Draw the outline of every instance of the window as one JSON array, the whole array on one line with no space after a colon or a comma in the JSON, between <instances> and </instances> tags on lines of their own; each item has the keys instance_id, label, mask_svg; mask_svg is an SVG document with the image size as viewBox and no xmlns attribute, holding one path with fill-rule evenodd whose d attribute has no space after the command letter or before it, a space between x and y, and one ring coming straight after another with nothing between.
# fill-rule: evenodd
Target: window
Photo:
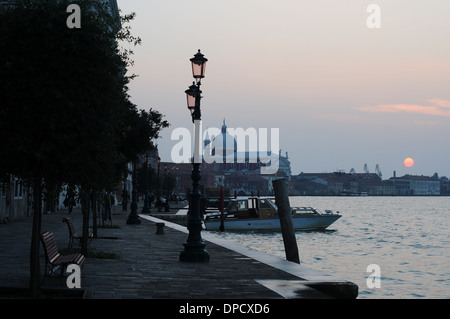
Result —
<instances>
[{"instance_id":1,"label":"window","mask_svg":"<svg viewBox=\"0 0 450 319\"><path fill-rule=\"evenodd\" d=\"M263 200L260 200L259 207L259 209L270 209L271 207L271 206L265 199L261 199Z\"/></svg>"},{"instance_id":2,"label":"window","mask_svg":"<svg viewBox=\"0 0 450 319\"><path fill-rule=\"evenodd\" d=\"M246 200L242 201L238 201L238 210L246 210L248 208L248 204Z\"/></svg>"}]
</instances>

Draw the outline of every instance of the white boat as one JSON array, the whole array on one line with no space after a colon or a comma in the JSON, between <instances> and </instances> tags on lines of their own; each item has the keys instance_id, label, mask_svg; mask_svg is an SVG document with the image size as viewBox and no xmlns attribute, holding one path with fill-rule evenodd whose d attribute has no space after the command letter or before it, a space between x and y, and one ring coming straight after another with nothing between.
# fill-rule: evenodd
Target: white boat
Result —
<instances>
[{"instance_id":1,"label":"white boat","mask_svg":"<svg viewBox=\"0 0 450 319\"><path fill-rule=\"evenodd\" d=\"M204 224L206 230L221 230L222 221L224 230L271 230L280 231L281 229L277 206L271 198L265 197L238 197L234 199L231 199L227 207L224 212L223 217L221 212L210 212L205 215ZM325 229L341 217L339 212L334 213L328 209L324 212L312 207L292 207L292 220L294 230L316 230Z\"/></svg>"}]
</instances>

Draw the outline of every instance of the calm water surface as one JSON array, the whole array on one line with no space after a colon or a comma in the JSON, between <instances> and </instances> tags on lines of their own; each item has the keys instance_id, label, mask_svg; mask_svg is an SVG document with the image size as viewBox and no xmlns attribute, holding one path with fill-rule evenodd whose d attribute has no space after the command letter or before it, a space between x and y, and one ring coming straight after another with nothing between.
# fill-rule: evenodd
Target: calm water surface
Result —
<instances>
[{"instance_id":1,"label":"calm water surface","mask_svg":"<svg viewBox=\"0 0 450 319\"><path fill-rule=\"evenodd\" d=\"M329 209L340 212L343 216L325 231L298 231L296 234L301 262L305 266L326 272L336 277L352 281L359 286L359 298L450 298L450 244L448 222L450 215L450 197L290 197L290 206L312 206L322 210ZM257 250L285 258L284 246L281 232L224 232L221 236ZM369 264L378 264L381 271L381 288L368 288L367 279L371 272L366 272Z\"/></svg>"}]
</instances>

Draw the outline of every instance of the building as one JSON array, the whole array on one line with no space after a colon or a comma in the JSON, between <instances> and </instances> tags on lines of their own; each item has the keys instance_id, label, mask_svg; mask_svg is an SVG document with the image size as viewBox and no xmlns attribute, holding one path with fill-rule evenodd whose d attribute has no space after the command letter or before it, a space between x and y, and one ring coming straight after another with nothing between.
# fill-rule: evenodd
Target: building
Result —
<instances>
[{"instance_id":1,"label":"building","mask_svg":"<svg viewBox=\"0 0 450 319\"><path fill-rule=\"evenodd\" d=\"M291 179L291 171L290 162L286 151L286 156L282 156L280 149L278 156L273 156L272 151L250 151L251 147L248 145L238 147L238 142L235 136L230 135L224 119L221 132L218 136L214 137L211 142L207 137L204 142L204 150L205 162L212 164L212 168L217 172L224 173L232 173L239 172L243 174L253 173L256 174L264 174L262 168L272 165L271 159L276 157L278 168L278 172ZM253 149L257 148L253 144ZM252 142L256 144L257 140ZM245 140L240 141L245 143Z\"/></svg>"},{"instance_id":2,"label":"building","mask_svg":"<svg viewBox=\"0 0 450 319\"><path fill-rule=\"evenodd\" d=\"M421 176L409 175L405 175L402 177L393 177L389 180L397 187L399 195L441 195L441 181L435 177Z\"/></svg>"},{"instance_id":3,"label":"building","mask_svg":"<svg viewBox=\"0 0 450 319\"><path fill-rule=\"evenodd\" d=\"M201 167L203 171L207 172L209 177L214 177L214 181L208 180L208 187L218 187L223 186L239 194L273 194L272 180L282 178L291 179L291 167L287 152L284 157L280 150L277 157L269 151L261 151L253 145L238 145L238 143L245 143L245 139L248 138L250 144L251 137L244 136L239 140L237 136L231 135L224 119L221 129L221 133L210 141L207 137L204 143L204 154L205 158ZM278 169L275 174L266 174L263 169L272 165L278 165Z\"/></svg>"},{"instance_id":4,"label":"building","mask_svg":"<svg viewBox=\"0 0 450 319\"><path fill-rule=\"evenodd\" d=\"M406 175L402 177L393 177L388 180L382 180L378 174L374 173L353 173L335 172L333 173L302 173L293 178L295 185L295 191L293 195L351 195L356 196L360 195L379 196L391 196L398 195L402 196L411 195L421 195L425 196L444 195L448 195L448 179L445 177L438 178L437 175L432 177Z\"/></svg>"},{"instance_id":5,"label":"building","mask_svg":"<svg viewBox=\"0 0 450 319\"><path fill-rule=\"evenodd\" d=\"M240 195L249 195L254 194L269 195L273 195L272 180L282 178L291 179L291 167L288 155L283 156L279 150L277 157L270 152L249 151L250 147L240 147L237 137L230 134L230 130L227 126L224 120L219 134L211 139L207 136L203 142L203 160L200 166L201 174L201 179L200 183L202 189L209 188L224 187L229 189L231 193L236 193ZM176 173L177 185L174 191L177 193L183 193L192 188L192 182L191 177L192 167L192 163L163 163L168 166L170 171ZM272 160L277 161L278 169L275 174L265 174L263 168L272 165Z\"/></svg>"}]
</instances>

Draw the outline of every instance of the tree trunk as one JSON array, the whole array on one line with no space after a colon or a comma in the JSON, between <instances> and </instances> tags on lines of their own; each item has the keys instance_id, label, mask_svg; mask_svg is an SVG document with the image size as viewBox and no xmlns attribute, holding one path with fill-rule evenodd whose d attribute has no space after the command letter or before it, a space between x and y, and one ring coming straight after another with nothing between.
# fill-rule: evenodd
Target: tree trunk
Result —
<instances>
[{"instance_id":1,"label":"tree trunk","mask_svg":"<svg viewBox=\"0 0 450 319\"><path fill-rule=\"evenodd\" d=\"M93 216L92 214L93 230L93 237L96 238L98 234L97 233L97 204L98 192L96 191L94 191L92 197L92 208Z\"/></svg>"},{"instance_id":2,"label":"tree trunk","mask_svg":"<svg viewBox=\"0 0 450 319\"><path fill-rule=\"evenodd\" d=\"M40 248L41 221L41 178L36 176L35 175L33 188L34 198L33 204L34 206L33 218L32 231L30 253L30 280L29 284L30 292L32 297L37 297L40 291L40 286L41 282L40 277L40 262L39 258Z\"/></svg>"},{"instance_id":3,"label":"tree trunk","mask_svg":"<svg viewBox=\"0 0 450 319\"><path fill-rule=\"evenodd\" d=\"M82 242L81 253L86 256L87 254L89 235L89 215L90 207L89 192L82 190L81 195L81 205L83 218L82 227Z\"/></svg>"}]
</instances>

